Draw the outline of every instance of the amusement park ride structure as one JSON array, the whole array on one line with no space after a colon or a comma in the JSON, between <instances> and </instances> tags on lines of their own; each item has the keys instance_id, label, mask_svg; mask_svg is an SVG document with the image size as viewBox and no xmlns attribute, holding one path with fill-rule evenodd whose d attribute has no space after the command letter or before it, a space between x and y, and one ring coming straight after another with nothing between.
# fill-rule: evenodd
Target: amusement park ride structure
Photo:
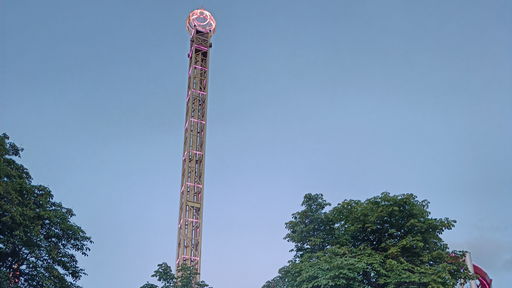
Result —
<instances>
[{"instance_id":1,"label":"amusement park ride structure","mask_svg":"<svg viewBox=\"0 0 512 288\"><path fill-rule=\"evenodd\" d=\"M209 51L212 45L210 41L215 31L216 21L210 13L202 8L191 12L186 21L186 27L190 35L190 49L188 55L189 60L188 83L186 102L186 111L183 154L182 161L182 173L179 210L176 262L176 268L184 263L194 267L200 274L201 262L201 245L204 179L206 125L207 117L208 78L209 60Z\"/></svg>"},{"instance_id":2,"label":"amusement park ride structure","mask_svg":"<svg viewBox=\"0 0 512 288\"><path fill-rule=\"evenodd\" d=\"M461 284L461 287L480 288L492 288L492 280L488 275L481 267L477 265L472 263L471 253L467 252L464 259L469 269L469 271L477 276L477 280L473 280L468 283L465 284L467 285Z\"/></svg>"},{"instance_id":3,"label":"amusement park ride structure","mask_svg":"<svg viewBox=\"0 0 512 288\"><path fill-rule=\"evenodd\" d=\"M176 268L184 263L195 268L198 273L197 280L200 280L202 233L205 151L208 87L209 54L211 46L211 40L216 28L216 22L211 13L203 9L198 9L191 12L186 21L186 28L190 35L190 49L188 55L189 61L187 94L186 101L186 110L183 154L178 226L176 262ZM482 288L491 288L492 281L484 270L472 263L469 252L466 256L466 262L471 272L477 275L479 279L462 285L461 287Z\"/></svg>"}]
</instances>

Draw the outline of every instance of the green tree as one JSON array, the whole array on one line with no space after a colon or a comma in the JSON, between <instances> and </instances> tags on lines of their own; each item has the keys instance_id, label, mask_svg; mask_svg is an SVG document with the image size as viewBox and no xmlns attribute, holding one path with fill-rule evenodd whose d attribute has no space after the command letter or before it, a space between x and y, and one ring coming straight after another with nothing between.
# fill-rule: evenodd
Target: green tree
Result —
<instances>
[{"instance_id":1,"label":"green tree","mask_svg":"<svg viewBox=\"0 0 512 288\"><path fill-rule=\"evenodd\" d=\"M0 282L0 287L26 287L57 288L80 287L76 283L86 272L78 266L77 253L86 256L92 239L78 226L70 219L75 215L72 210L53 200L53 196L49 188L41 185L34 185L29 171L15 160L21 156L22 149L11 142L6 134L1 134L0 139Z\"/></svg>"},{"instance_id":2,"label":"green tree","mask_svg":"<svg viewBox=\"0 0 512 288\"><path fill-rule=\"evenodd\" d=\"M173 273L171 268L166 262L158 264L156 269L151 277L156 278L157 281L160 282L161 286L154 284L148 282L139 288L213 288L203 281L196 281L198 274L195 268L191 266L184 264L180 265L177 269L177 276Z\"/></svg>"},{"instance_id":3,"label":"green tree","mask_svg":"<svg viewBox=\"0 0 512 288\"><path fill-rule=\"evenodd\" d=\"M285 281L285 279L281 276L277 276L272 279L266 282L262 287L263 288L284 288L288 287L288 286Z\"/></svg>"},{"instance_id":4,"label":"green tree","mask_svg":"<svg viewBox=\"0 0 512 288\"><path fill-rule=\"evenodd\" d=\"M325 209L331 205L319 194L308 194L304 196L303 210L292 214L292 220L285 224L288 231L285 239L294 244L294 255L287 266L280 269L278 276L265 284L263 288L337 288L341 287L352 288L440 288L455 287L459 280L472 278L462 260L463 251L449 251L447 245L441 238L442 233L453 228L456 221L446 218L432 218L428 210L429 202L425 200L419 201L414 194L391 195L386 192L364 201L346 200L329 210Z\"/></svg>"}]
</instances>

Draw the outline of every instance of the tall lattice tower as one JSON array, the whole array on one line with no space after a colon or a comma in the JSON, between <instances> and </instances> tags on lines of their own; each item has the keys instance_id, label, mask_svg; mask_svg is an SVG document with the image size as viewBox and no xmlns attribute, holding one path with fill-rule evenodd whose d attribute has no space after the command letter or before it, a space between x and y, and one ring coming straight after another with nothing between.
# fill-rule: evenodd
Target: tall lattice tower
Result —
<instances>
[{"instance_id":1,"label":"tall lattice tower","mask_svg":"<svg viewBox=\"0 0 512 288\"><path fill-rule=\"evenodd\" d=\"M188 88L186 100L186 111L183 154L182 163L182 174L179 211L176 268L183 263L194 266L200 274L201 252L202 218L203 204L206 124L207 110L209 55L209 51L211 47L211 38L215 31L216 22L211 13L201 8L190 13L186 22L187 29L191 36L190 41L188 80Z\"/></svg>"}]
</instances>

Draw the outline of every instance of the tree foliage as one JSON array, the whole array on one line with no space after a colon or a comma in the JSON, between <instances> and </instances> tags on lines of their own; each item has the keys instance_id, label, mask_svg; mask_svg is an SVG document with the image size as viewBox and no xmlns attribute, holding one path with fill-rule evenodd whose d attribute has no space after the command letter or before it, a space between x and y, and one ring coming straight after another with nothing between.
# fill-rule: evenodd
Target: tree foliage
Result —
<instances>
[{"instance_id":1,"label":"tree foliage","mask_svg":"<svg viewBox=\"0 0 512 288\"><path fill-rule=\"evenodd\" d=\"M285 281L284 277L280 276L277 276L270 280L265 283L262 287L263 288L284 288L288 287L288 286Z\"/></svg>"},{"instance_id":2,"label":"tree foliage","mask_svg":"<svg viewBox=\"0 0 512 288\"><path fill-rule=\"evenodd\" d=\"M419 201L414 194L391 195L386 192L364 201L346 200L329 210L330 203L326 202L321 194L306 194L302 203L303 210L292 214L292 220L286 223L287 232L285 239L294 244L294 255L287 266L281 268L277 277L265 283L264 288L335 288L341 287L356 288L438 288L455 287L458 280L471 278L462 260L463 251L449 251L447 245L441 238L442 233L453 228L456 221L446 218L432 218L428 210L429 202L425 200Z\"/></svg>"},{"instance_id":3,"label":"tree foliage","mask_svg":"<svg viewBox=\"0 0 512 288\"><path fill-rule=\"evenodd\" d=\"M177 273L175 274L173 273L171 267L165 262L158 265L152 276L154 278L159 282L160 282L161 286L156 285L148 282L139 288L213 288L203 281L197 281L198 272L194 267L184 264L180 265L177 269Z\"/></svg>"},{"instance_id":4,"label":"tree foliage","mask_svg":"<svg viewBox=\"0 0 512 288\"><path fill-rule=\"evenodd\" d=\"M11 142L6 134L1 134L0 139L0 282L0 287L54 287L58 288L79 287L76 283L86 272L79 267L76 253L86 256L92 241L80 227L70 220L75 215L72 210L53 200L53 196L49 188L41 185L34 185L29 171L14 159L21 157L22 149Z\"/></svg>"}]
</instances>

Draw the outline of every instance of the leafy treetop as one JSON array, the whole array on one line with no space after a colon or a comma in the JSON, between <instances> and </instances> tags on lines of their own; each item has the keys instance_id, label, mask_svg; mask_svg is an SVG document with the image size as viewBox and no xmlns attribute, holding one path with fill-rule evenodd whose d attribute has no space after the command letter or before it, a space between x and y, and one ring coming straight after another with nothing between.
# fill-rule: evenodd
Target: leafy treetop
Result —
<instances>
[{"instance_id":1,"label":"leafy treetop","mask_svg":"<svg viewBox=\"0 0 512 288\"><path fill-rule=\"evenodd\" d=\"M171 267L165 262L157 265L157 268L151 276L161 283L160 287L158 285L154 284L148 282L139 288L213 288L207 284L203 281L197 281L198 272L194 267L184 264L180 265L177 269L177 274L175 275L172 271Z\"/></svg>"},{"instance_id":2,"label":"leafy treetop","mask_svg":"<svg viewBox=\"0 0 512 288\"><path fill-rule=\"evenodd\" d=\"M71 218L76 215L72 210L53 200L53 195L48 187L40 185L34 185L29 171L14 159L21 157L22 149L12 142L6 134L1 134L0 139L0 287L55 287L60 288L79 287L76 283L86 272L78 266L77 253L86 256L92 239L79 226L72 222Z\"/></svg>"},{"instance_id":3,"label":"leafy treetop","mask_svg":"<svg viewBox=\"0 0 512 288\"><path fill-rule=\"evenodd\" d=\"M432 218L428 210L429 202L425 200L419 201L414 194L393 195L386 192L364 201L354 200L346 200L329 210L330 203L326 202L321 194L306 194L302 203L303 210L292 214L292 220L286 223L287 232L285 239L293 243L294 256L286 267L281 268L277 277L265 283L264 288L327 288L346 287L365 288L406 287L410 288L421 287L454 287L460 279L467 279L471 277L461 258L464 251L449 251L447 245L441 238L442 233L453 228L456 221L446 218Z\"/></svg>"}]
</instances>

